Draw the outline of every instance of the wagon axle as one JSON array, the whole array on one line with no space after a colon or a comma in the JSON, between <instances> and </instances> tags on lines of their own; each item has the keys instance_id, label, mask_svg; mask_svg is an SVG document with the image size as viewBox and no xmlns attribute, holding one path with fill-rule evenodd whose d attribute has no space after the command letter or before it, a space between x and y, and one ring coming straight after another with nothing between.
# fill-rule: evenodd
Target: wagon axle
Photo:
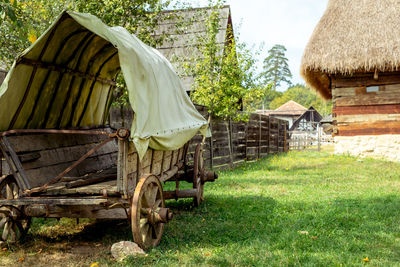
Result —
<instances>
[{"instance_id":1,"label":"wagon axle","mask_svg":"<svg viewBox=\"0 0 400 267\"><path fill-rule=\"evenodd\" d=\"M159 223L168 223L173 217L173 215L172 210L171 212L169 208L155 208L157 209L152 208L144 209L142 208L141 210L142 214L147 215L148 222L153 225L155 225Z\"/></svg>"}]
</instances>

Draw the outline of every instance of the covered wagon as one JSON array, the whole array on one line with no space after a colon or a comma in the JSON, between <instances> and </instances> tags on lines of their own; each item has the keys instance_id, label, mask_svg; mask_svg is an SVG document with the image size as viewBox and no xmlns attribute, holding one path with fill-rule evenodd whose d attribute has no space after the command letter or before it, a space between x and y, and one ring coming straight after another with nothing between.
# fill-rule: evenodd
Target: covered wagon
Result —
<instances>
[{"instance_id":1,"label":"covered wagon","mask_svg":"<svg viewBox=\"0 0 400 267\"><path fill-rule=\"evenodd\" d=\"M31 217L58 218L62 217L85 218L130 219L134 241L143 248L149 248L159 244L166 223L172 218L172 213L165 205L165 199L192 198L197 206L202 200L204 182L216 180L216 173L204 171L202 143L197 145L193 164L188 164L187 156L190 139L200 131L205 136L207 129L207 122L197 111L189 99L171 65L158 51L146 45L122 27L108 27L93 15L65 11L36 42L18 57L0 88L0 235L3 242L14 242L24 235L29 227ZM129 103L134 115L129 127L116 129L108 126L108 115L113 99L117 76L121 71L125 81L129 98ZM174 191L164 191L161 184L171 180L177 185ZM193 189L179 190L179 182L184 180L193 183Z\"/></svg>"}]
</instances>

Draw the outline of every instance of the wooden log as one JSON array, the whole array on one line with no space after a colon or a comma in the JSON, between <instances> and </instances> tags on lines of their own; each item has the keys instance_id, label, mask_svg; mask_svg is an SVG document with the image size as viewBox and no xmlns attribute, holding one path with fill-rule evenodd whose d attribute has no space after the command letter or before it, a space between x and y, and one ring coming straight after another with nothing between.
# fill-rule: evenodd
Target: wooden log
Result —
<instances>
[{"instance_id":1,"label":"wooden log","mask_svg":"<svg viewBox=\"0 0 400 267\"><path fill-rule=\"evenodd\" d=\"M3 205L12 205L16 206L20 205L41 204L64 205L98 205L109 202L107 201L109 200L102 198L63 198L57 197L53 198L33 197L23 197L25 198L11 199L0 199L0 206Z\"/></svg>"},{"instance_id":2,"label":"wooden log","mask_svg":"<svg viewBox=\"0 0 400 267\"><path fill-rule=\"evenodd\" d=\"M361 105L353 106L338 106L334 108L333 108L332 112L336 114L337 116L340 115L349 115L370 114L396 114L400 113L400 104L395 104L393 105L380 105L360 106Z\"/></svg>"},{"instance_id":3,"label":"wooden log","mask_svg":"<svg viewBox=\"0 0 400 267\"><path fill-rule=\"evenodd\" d=\"M337 88L340 87L368 86L385 85L396 84L400 84L400 72L387 72L379 73L378 81L374 79L374 73L372 72L370 73L363 73L353 74L352 76L346 75L335 75L332 80L333 86Z\"/></svg>"},{"instance_id":4,"label":"wooden log","mask_svg":"<svg viewBox=\"0 0 400 267\"><path fill-rule=\"evenodd\" d=\"M120 208L106 209L102 206L93 205L89 206L76 205L74 206L65 206L47 205L43 205L34 204L25 207L24 212L27 216L35 217L58 218L64 217L73 218L85 218L108 219L127 219L127 215L129 211L127 207L126 209Z\"/></svg>"}]
</instances>

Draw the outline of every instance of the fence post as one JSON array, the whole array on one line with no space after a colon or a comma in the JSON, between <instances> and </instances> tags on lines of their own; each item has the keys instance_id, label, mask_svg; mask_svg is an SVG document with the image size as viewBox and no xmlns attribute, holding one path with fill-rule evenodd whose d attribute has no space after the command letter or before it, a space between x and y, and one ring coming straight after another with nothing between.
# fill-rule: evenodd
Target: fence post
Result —
<instances>
[{"instance_id":1,"label":"fence post","mask_svg":"<svg viewBox=\"0 0 400 267\"><path fill-rule=\"evenodd\" d=\"M258 150L258 158L261 158L261 115L260 113L258 118L259 120L259 135Z\"/></svg>"},{"instance_id":2,"label":"fence post","mask_svg":"<svg viewBox=\"0 0 400 267\"><path fill-rule=\"evenodd\" d=\"M270 121L271 117L269 115L268 117L268 133L267 131L268 139L268 144L267 153L270 154Z\"/></svg>"},{"instance_id":3,"label":"fence post","mask_svg":"<svg viewBox=\"0 0 400 267\"><path fill-rule=\"evenodd\" d=\"M233 166L233 141L232 137L233 133L232 128L232 123L231 119L229 119L228 123L228 127L229 143L229 148L230 164L230 168L234 167Z\"/></svg>"},{"instance_id":4,"label":"fence post","mask_svg":"<svg viewBox=\"0 0 400 267\"><path fill-rule=\"evenodd\" d=\"M279 143L280 137L279 139L280 135L280 130L279 132L280 124L280 120L278 120L277 127L277 143L276 141L277 145L277 151L275 152L279 153Z\"/></svg>"},{"instance_id":5,"label":"fence post","mask_svg":"<svg viewBox=\"0 0 400 267\"><path fill-rule=\"evenodd\" d=\"M213 115L209 114L210 118L210 123L209 125L211 134L210 141L210 168L212 171L213 167L213 160L214 156L213 145L213 133L212 120L212 116Z\"/></svg>"},{"instance_id":6,"label":"fence post","mask_svg":"<svg viewBox=\"0 0 400 267\"><path fill-rule=\"evenodd\" d=\"M284 152L287 152L287 136L286 121L284 124Z\"/></svg>"},{"instance_id":7,"label":"fence post","mask_svg":"<svg viewBox=\"0 0 400 267\"><path fill-rule=\"evenodd\" d=\"M320 130L319 123L317 125L318 138L317 143L318 141L318 150L320 153L321 145L320 134Z\"/></svg>"}]
</instances>

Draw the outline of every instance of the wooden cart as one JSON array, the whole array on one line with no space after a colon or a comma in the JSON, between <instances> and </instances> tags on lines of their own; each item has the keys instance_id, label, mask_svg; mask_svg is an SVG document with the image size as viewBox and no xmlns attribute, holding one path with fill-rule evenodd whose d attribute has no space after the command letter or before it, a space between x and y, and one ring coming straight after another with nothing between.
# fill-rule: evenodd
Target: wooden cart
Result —
<instances>
[{"instance_id":1,"label":"wooden cart","mask_svg":"<svg viewBox=\"0 0 400 267\"><path fill-rule=\"evenodd\" d=\"M187 159L188 143L179 149L172 151L157 151L149 148L143 160L139 161L135 147L128 138L129 131L123 128L116 130L109 128L88 130L13 130L0 133L0 154L2 161L0 165L0 219L1 241L6 242L14 242L25 235L30 225L30 217L59 218L63 217L76 218L127 219L131 222L133 239L140 247L147 249L155 246L160 242L165 224L172 218L172 213L165 205L165 199L193 198L195 205L199 205L203 199L204 184L217 178L216 173L204 171L202 144L198 144L194 156L194 163L189 167ZM162 182L174 181L177 188L173 191L163 191ZM179 190L179 182L184 180L193 183L193 189Z\"/></svg>"}]
</instances>

